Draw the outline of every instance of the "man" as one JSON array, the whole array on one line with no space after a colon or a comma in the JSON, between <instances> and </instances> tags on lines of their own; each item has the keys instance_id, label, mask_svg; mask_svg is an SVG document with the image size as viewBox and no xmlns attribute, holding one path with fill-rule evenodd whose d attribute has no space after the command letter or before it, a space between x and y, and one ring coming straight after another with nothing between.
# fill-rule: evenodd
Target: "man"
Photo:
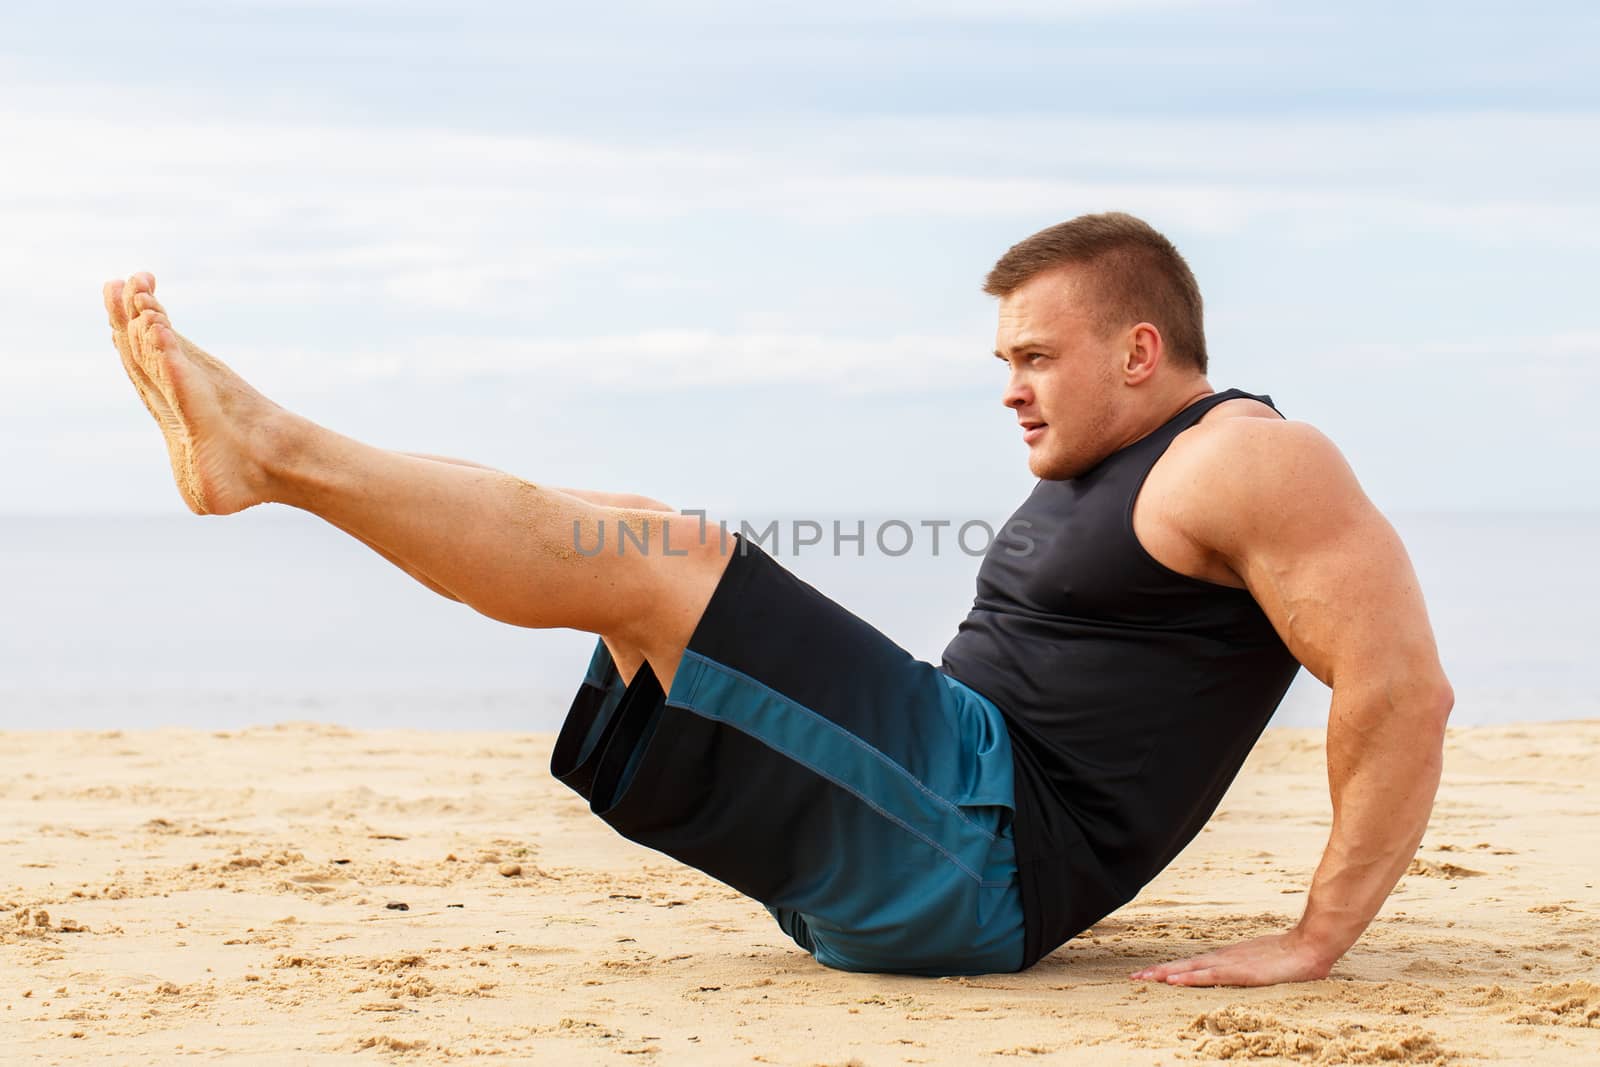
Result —
<instances>
[{"instance_id":1,"label":"man","mask_svg":"<svg viewBox=\"0 0 1600 1067\"><path fill-rule=\"evenodd\" d=\"M1079 217L1023 240L997 263L984 288L1001 301L997 351L1009 374L1003 402L1016 413L1037 485L982 563L974 607L937 667L916 660L738 536L644 498L542 487L477 465L369 448L282 409L172 330L146 273L106 286L106 301L124 367L163 431L180 493L196 514L227 514L268 501L304 508L352 534L438 592L515 626L578 628L601 637L555 747L551 769L622 834L704 870L762 902L798 944L831 967L928 975L1022 969L1132 897L1200 831L1301 664L1333 688L1327 745L1334 828L1294 928L1133 975L1180 985L1256 985L1322 978L1371 921L1418 846L1439 780L1444 726L1453 702L1406 552L1331 443L1311 427L1282 419L1267 398L1208 385L1200 293L1184 260L1163 236L1130 215Z\"/></svg>"}]
</instances>

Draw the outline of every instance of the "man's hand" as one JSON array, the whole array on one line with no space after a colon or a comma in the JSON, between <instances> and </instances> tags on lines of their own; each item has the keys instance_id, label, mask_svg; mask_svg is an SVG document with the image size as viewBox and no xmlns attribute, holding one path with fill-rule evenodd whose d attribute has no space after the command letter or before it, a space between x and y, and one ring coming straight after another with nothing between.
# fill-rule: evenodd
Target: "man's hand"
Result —
<instances>
[{"instance_id":1,"label":"man's hand","mask_svg":"<svg viewBox=\"0 0 1600 1067\"><path fill-rule=\"evenodd\" d=\"M1287 982L1311 981L1326 977L1333 963L1296 931L1291 932L1260 937L1211 953L1142 970L1131 975L1133 980L1149 980L1184 986L1261 986Z\"/></svg>"}]
</instances>

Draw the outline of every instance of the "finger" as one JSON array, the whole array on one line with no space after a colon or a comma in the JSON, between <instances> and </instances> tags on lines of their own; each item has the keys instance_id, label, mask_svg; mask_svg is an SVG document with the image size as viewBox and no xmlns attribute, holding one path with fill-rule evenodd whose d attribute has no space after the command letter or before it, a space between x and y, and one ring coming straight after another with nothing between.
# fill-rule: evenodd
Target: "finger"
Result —
<instances>
[{"instance_id":1,"label":"finger","mask_svg":"<svg viewBox=\"0 0 1600 1067\"><path fill-rule=\"evenodd\" d=\"M1174 974L1213 966L1220 962L1218 954L1213 953L1144 969L1129 976L1134 979L1144 979L1161 981Z\"/></svg>"},{"instance_id":2,"label":"finger","mask_svg":"<svg viewBox=\"0 0 1600 1067\"><path fill-rule=\"evenodd\" d=\"M1170 975L1165 980L1169 985L1186 986L1209 986L1235 984L1247 984L1230 980L1230 969L1223 967L1210 967L1192 970Z\"/></svg>"},{"instance_id":3,"label":"finger","mask_svg":"<svg viewBox=\"0 0 1600 1067\"><path fill-rule=\"evenodd\" d=\"M1227 986L1254 987L1272 985L1286 977L1255 966L1241 965L1224 965L1191 971L1172 976L1167 980L1168 984L1178 986Z\"/></svg>"}]
</instances>

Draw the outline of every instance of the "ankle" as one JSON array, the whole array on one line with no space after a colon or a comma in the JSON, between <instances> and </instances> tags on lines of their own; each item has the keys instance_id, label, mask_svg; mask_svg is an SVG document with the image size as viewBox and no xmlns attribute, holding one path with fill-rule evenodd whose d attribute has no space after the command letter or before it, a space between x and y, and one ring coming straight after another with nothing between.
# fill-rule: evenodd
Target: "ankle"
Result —
<instances>
[{"instance_id":1,"label":"ankle","mask_svg":"<svg viewBox=\"0 0 1600 1067\"><path fill-rule=\"evenodd\" d=\"M265 501L292 505L304 487L312 481L316 435L329 432L309 420L274 404L253 428L251 455L257 489Z\"/></svg>"}]
</instances>

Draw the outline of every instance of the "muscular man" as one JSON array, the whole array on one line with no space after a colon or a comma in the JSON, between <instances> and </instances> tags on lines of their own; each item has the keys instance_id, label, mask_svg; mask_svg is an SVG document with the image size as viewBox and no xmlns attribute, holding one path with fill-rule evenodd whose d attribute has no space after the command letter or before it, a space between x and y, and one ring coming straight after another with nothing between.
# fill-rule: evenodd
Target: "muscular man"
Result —
<instances>
[{"instance_id":1,"label":"muscular man","mask_svg":"<svg viewBox=\"0 0 1600 1067\"><path fill-rule=\"evenodd\" d=\"M548 488L485 467L368 447L284 410L173 331L148 273L106 285L105 299L124 368L161 427L181 495L196 514L229 514L268 501L306 509L358 538L436 591L514 626L579 628L601 638L554 749L551 770L621 834L698 867L762 902L799 945L833 968L925 974L1020 970L1130 899L1200 831L1301 664L1334 690L1326 744L1334 825L1300 920L1290 929L1132 975L1182 985L1256 985L1321 978L1368 926L1419 844L1438 783L1445 723L1453 702L1407 553L1332 443L1310 426L1282 419L1267 397L1209 386L1199 287L1177 249L1142 221L1115 213L1081 217L1037 233L1006 252L984 285L999 301L998 356L1037 484L981 564L975 605L937 667L916 659L782 568L755 544L645 498Z\"/></svg>"}]
</instances>

